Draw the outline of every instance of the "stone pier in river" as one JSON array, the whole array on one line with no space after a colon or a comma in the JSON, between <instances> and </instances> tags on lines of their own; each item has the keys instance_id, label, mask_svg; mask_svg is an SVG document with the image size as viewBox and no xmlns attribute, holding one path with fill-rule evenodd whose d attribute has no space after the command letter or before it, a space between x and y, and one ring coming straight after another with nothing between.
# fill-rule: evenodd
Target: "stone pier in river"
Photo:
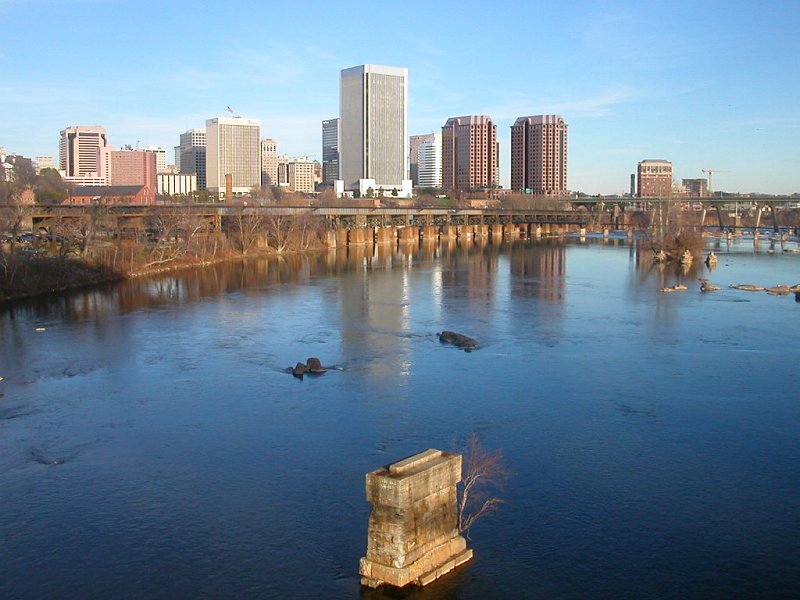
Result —
<instances>
[{"instance_id":1,"label":"stone pier in river","mask_svg":"<svg viewBox=\"0 0 800 600\"><path fill-rule=\"evenodd\" d=\"M472 558L473 551L466 548L466 540L457 533L457 495L456 486L461 479L462 456L458 454L431 449L367 474L366 479L367 500L373 505L369 523L367 554L360 561L361 583L374 588L385 583L400 587L411 583L425 585Z\"/></svg>"}]
</instances>

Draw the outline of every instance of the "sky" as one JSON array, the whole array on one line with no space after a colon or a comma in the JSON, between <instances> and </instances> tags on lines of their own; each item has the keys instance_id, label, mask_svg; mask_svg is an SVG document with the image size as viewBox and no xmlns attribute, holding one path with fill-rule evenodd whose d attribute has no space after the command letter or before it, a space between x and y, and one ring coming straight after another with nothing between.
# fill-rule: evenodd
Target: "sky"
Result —
<instances>
[{"instance_id":1,"label":"sky","mask_svg":"<svg viewBox=\"0 0 800 600\"><path fill-rule=\"evenodd\" d=\"M592 1L538 2L406 1L336 2L129 0L0 0L0 144L9 153L58 156L59 131L71 125L105 125L111 145L161 145L171 163L180 132L205 125L205 119L227 115L228 105L240 116L261 119L263 136L277 139L279 153L321 159L321 120L339 116L339 71L368 62L409 68L409 135L438 131L450 116L489 114L499 128L501 183L508 187L510 176L510 127L518 116L559 113L569 125L568 188L591 194L625 193L639 160L664 159L672 161L675 179L703 177L702 169L718 169L712 184L716 190L786 194L800 192L800 1Z\"/></svg>"}]
</instances>

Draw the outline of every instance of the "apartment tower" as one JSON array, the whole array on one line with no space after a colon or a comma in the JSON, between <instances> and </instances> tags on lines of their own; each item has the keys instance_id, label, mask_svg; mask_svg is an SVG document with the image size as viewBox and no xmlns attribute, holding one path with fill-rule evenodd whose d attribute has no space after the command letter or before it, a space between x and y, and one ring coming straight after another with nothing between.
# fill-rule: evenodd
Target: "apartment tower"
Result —
<instances>
[{"instance_id":1,"label":"apartment tower","mask_svg":"<svg viewBox=\"0 0 800 600\"><path fill-rule=\"evenodd\" d=\"M647 159L638 163L637 171L638 179L638 187L637 194L640 198L657 197L667 197L672 195L673 173L672 163L668 161L659 159Z\"/></svg>"},{"instance_id":2,"label":"apartment tower","mask_svg":"<svg viewBox=\"0 0 800 600\"><path fill-rule=\"evenodd\" d=\"M261 171L260 120L237 117L220 117L206 120L206 167L207 189L213 193L224 194L226 190L226 176L231 175L233 195L247 194L261 183Z\"/></svg>"},{"instance_id":3,"label":"apartment tower","mask_svg":"<svg viewBox=\"0 0 800 600\"><path fill-rule=\"evenodd\" d=\"M367 64L342 70L340 84L339 150L339 178L343 180L345 189L364 192L367 187L390 189L396 188L410 191L411 183L407 180L408 158L407 115L408 111L408 72L406 68Z\"/></svg>"},{"instance_id":4,"label":"apartment tower","mask_svg":"<svg viewBox=\"0 0 800 600\"><path fill-rule=\"evenodd\" d=\"M489 116L463 116L450 118L442 128L442 186L447 194L451 191L469 191L497 187L499 179L499 146L497 140L497 127Z\"/></svg>"},{"instance_id":5,"label":"apartment tower","mask_svg":"<svg viewBox=\"0 0 800 600\"><path fill-rule=\"evenodd\" d=\"M567 125L560 115L538 115L518 118L511 128L511 189L538 195L561 195L567 193Z\"/></svg>"},{"instance_id":6,"label":"apartment tower","mask_svg":"<svg viewBox=\"0 0 800 600\"><path fill-rule=\"evenodd\" d=\"M59 168L67 178L97 177L100 170L98 162L99 158L99 150L107 146L107 136L105 128L101 126L71 126L60 132L59 155Z\"/></svg>"}]
</instances>

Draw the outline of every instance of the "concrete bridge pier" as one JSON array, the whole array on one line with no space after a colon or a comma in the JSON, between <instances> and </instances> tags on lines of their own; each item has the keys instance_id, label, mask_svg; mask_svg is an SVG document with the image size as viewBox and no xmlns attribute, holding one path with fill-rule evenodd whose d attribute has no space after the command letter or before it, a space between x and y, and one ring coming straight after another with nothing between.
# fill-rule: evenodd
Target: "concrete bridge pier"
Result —
<instances>
[{"instance_id":1,"label":"concrete bridge pier","mask_svg":"<svg viewBox=\"0 0 800 600\"><path fill-rule=\"evenodd\" d=\"M335 245L338 247L343 247L347 246L349 241L349 236L347 228L340 228L335 230L335 235L336 241Z\"/></svg>"},{"instance_id":2,"label":"concrete bridge pier","mask_svg":"<svg viewBox=\"0 0 800 600\"><path fill-rule=\"evenodd\" d=\"M476 237L489 238L489 225L483 224L479 225L474 225L474 234Z\"/></svg>"},{"instance_id":3,"label":"concrete bridge pier","mask_svg":"<svg viewBox=\"0 0 800 600\"><path fill-rule=\"evenodd\" d=\"M539 240L542 236L542 228L541 224L537 224L534 229L534 237Z\"/></svg>"},{"instance_id":4,"label":"concrete bridge pier","mask_svg":"<svg viewBox=\"0 0 800 600\"><path fill-rule=\"evenodd\" d=\"M399 238L401 242L405 243L414 242L414 243L419 242L420 236L420 228L415 226L407 226L399 229Z\"/></svg>"},{"instance_id":5,"label":"concrete bridge pier","mask_svg":"<svg viewBox=\"0 0 800 600\"><path fill-rule=\"evenodd\" d=\"M329 248L335 248L338 246L337 239L337 230L328 230L325 235L326 241L326 246Z\"/></svg>"},{"instance_id":6,"label":"concrete bridge pier","mask_svg":"<svg viewBox=\"0 0 800 600\"><path fill-rule=\"evenodd\" d=\"M446 225L442 227L440 236L444 239L457 239L458 235L457 227L453 225Z\"/></svg>"},{"instance_id":7,"label":"concrete bridge pier","mask_svg":"<svg viewBox=\"0 0 800 600\"><path fill-rule=\"evenodd\" d=\"M439 236L439 226L429 225L422 228L421 234L424 241L429 242L438 240Z\"/></svg>"},{"instance_id":8,"label":"concrete bridge pier","mask_svg":"<svg viewBox=\"0 0 800 600\"><path fill-rule=\"evenodd\" d=\"M348 230L348 245L363 245L368 242L372 242L372 231L362 227L352 228Z\"/></svg>"},{"instance_id":9,"label":"concrete bridge pier","mask_svg":"<svg viewBox=\"0 0 800 600\"><path fill-rule=\"evenodd\" d=\"M490 225L490 234L491 238L495 243L501 241L503 236L503 229L501 225L497 224Z\"/></svg>"},{"instance_id":10,"label":"concrete bridge pier","mask_svg":"<svg viewBox=\"0 0 800 600\"><path fill-rule=\"evenodd\" d=\"M367 550L359 565L362 585L375 588L383 584L403 587L409 584L426 585L472 558L474 552L466 547L466 541L457 531L457 485L461 478L462 456L430 448L423 452L366 474L366 496L372 507L369 520Z\"/></svg>"},{"instance_id":11,"label":"concrete bridge pier","mask_svg":"<svg viewBox=\"0 0 800 600\"><path fill-rule=\"evenodd\" d=\"M474 236L474 230L473 226L469 225L461 225L456 227L457 231L457 237L463 241L472 240Z\"/></svg>"},{"instance_id":12,"label":"concrete bridge pier","mask_svg":"<svg viewBox=\"0 0 800 600\"><path fill-rule=\"evenodd\" d=\"M375 243L380 244L390 244L395 242L397 238L396 230L392 227L376 227L374 231L374 239Z\"/></svg>"}]
</instances>

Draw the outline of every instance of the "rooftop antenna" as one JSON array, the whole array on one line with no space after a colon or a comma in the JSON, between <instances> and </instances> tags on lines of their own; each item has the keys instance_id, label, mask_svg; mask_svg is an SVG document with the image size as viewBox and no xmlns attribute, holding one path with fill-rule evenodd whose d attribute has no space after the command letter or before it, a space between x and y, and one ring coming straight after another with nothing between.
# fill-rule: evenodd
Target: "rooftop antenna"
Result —
<instances>
[{"instance_id":1,"label":"rooftop antenna","mask_svg":"<svg viewBox=\"0 0 800 600\"><path fill-rule=\"evenodd\" d=\"M235 119L236 118L240 118L240 115L237 113L235 113L234 109L233 109L229 106L227 106L227 111L233 115Z\"/></svg>"}]
</instances>

